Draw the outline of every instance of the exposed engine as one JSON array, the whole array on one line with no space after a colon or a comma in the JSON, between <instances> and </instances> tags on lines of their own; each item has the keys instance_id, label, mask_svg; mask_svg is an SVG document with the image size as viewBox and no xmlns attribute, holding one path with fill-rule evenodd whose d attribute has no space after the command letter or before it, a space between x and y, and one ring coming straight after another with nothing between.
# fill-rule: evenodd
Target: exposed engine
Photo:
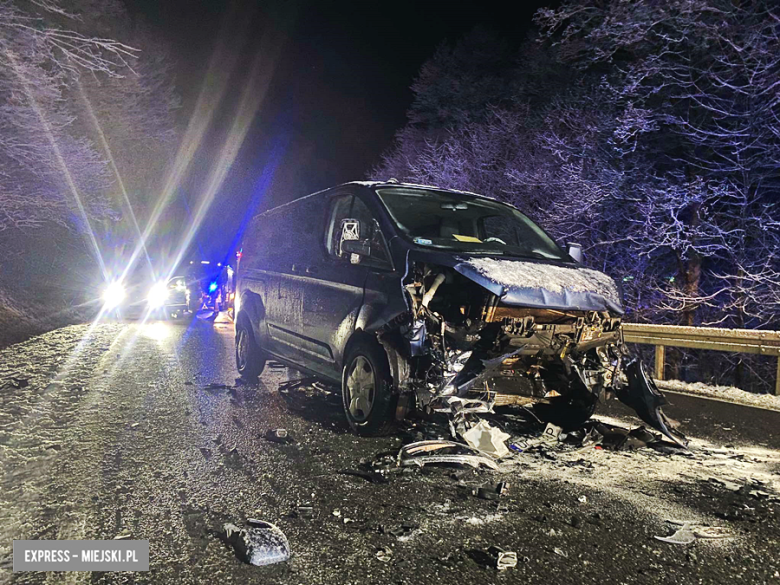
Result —
<instances>
[{"instance_id":1,"label":"exposed engine","mask_svg":"<svg viewBox=\"0 0 780 585\"><path fill-rule=\"evenodd\" d=\"M560 310L504 305L499 297L451 268L413 262L403 282L407 295L409 311L384 327L378 337L387 349L400 391L413 395L420 408L447 412L462 420L463 415L474 412L490 412L495 405L533 405L538 417L566 428L578 426L590 417L600 396L613 394L636 409L641 418L680 444L685 439L671 428L659 409L664 400L654 387L637 389L637 381L652 385L640 365L629 369L633 378L627 377L629 354L623 343L620 317L606 312ZM661 401L649 398L656 395Z\"/></svg>"}]
</instances>

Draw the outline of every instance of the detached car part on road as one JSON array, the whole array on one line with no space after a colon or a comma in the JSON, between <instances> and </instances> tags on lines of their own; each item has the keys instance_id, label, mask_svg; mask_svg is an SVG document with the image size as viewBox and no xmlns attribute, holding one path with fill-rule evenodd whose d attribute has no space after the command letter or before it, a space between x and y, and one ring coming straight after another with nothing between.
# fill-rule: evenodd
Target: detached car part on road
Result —
<instances>
[{"instance_id":1,"label":"detached car part on road","mask_svg":"<svg viewBox=\"0 0 780 585\"><path fill-rule=\"evenodd\" d=\"M345 412L352 429L361 434L378 434L413 407L457 414L487 412L496 404L533 404L537 417L565 428L575 428L590 417L601 394L612 394L635 409L642 420L679 444L686 442L660 411L665 400L638 360L631 358L622 340L621 319L624 312L616 283L605 274L581 266L576 245L564 252L543 230L512 206L473 194L392 182L379 183L353 182L304 197L255 217L247 231L237 272L235 313L237 366L243 377L257 377L268 357L341 385Z\"/></svg>"}]
</instances>

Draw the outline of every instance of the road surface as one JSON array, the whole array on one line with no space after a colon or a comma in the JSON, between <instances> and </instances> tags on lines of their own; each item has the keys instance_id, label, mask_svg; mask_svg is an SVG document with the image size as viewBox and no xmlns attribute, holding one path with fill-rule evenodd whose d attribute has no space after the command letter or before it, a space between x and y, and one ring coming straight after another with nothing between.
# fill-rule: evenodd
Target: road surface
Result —
<instances>
[{"instance_id":1,"label":"road surface","mask_svg":"<svg viewBox=\"0 0 780 585\"><path fill-rule=\"evenodd\" d=\"M236 381L231 323L189 322L159 323L106 323L63 328L0 351L0 583L277 583L281 584L454 583L780 583L780 505L776 498L780 468L779 414L674 395L669 412L692 438L692 453L665 453L647 448L629 452L558 445L517 455L498 472L455 468L396 469L392 459L402 444L443 433L445 427L423 420L410 421L394 436L366 439L349 434L338 395L312 385L280 391L279 385L299 375L280 367L268 368L257 385L242 385ZM147 573L12 573L12 539L112 539L119 536L150 540L151 570ZM289 562L261 568L242 563L220 536L225 522L242 523L248 516L273 522L287 534L294 555ZM668 519L722 527L731 538L676 545L654 539L675 532ZM511 410L493 420L511 432L534 438L542 429ZM518 566L499 573L489 565L485 553L492 544L517 553ZM384 483L339 472L367 468L376 461L391 463ZM473 489L502 480L511 486L497 502L474 497ZM601 410L605 421L628 426L638 424L623 407L611 405ZM282 445L265 438L268 429L286 428L296 442ZM300 517L294 513L302 503L313 506L314 518Z\"/></svg>"}]
</instances>

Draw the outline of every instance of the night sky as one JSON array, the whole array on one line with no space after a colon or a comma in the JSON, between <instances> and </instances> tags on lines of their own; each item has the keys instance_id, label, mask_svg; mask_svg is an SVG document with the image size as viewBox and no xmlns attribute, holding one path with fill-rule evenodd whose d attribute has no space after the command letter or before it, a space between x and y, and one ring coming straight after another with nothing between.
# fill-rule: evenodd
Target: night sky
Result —
<instances>
[{"instance_id":1,"label":"night sky","mask_svg":"<svg viewBox=\"0 0 780 585\"><path fill-rule=\"evenodd\" d=\"M182 99L180 118L182 129L191 116L212 54L221 43L225 54L236 56L237 62L228 87L178 195L178 205L191 205L199 199L204 183L235 114L236 105L264 33L270 30L282 41L269 89L250 127L240 151L221 188L197 238L203 256L215 259L227 253L237 240L243 220L255 212L346 181L362 179L392 142L394 134L405 124L405 114L412 101L411 84L422 65L442 42L454 42L476 26L487 26L519 41L527 32L535 9L551 3L539 1L491 4L483 2L285 2L181 0L126 0L129 8L169 42L173 54L177 86Z\"/></svg>"}]
</instances>

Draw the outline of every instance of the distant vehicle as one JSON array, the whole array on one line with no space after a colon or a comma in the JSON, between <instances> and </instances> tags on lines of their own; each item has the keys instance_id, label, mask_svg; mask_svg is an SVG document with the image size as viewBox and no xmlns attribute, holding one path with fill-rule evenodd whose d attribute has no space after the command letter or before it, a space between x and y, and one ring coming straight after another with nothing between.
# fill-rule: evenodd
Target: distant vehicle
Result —
<instances>
[{"instance_id":1,"label":"distant vehicle","mask_svg":"<svg viewBox=\"0 0 780 585\"><path fill-rule=\"evenodd\" d=\"M110 282L105 288L102 295L104 312L115 315L121 318L136 318L145 316L160 317L176 319L184 316L188 309L189 303L189 294L183 277L177 276L164 280L155 280L143 269L139 269L130 275Z\"/></svg>"},{"instance_id":2,"label":"distant vehicle","mask_svg":"<svg viewBox=\"0 0 780 585\"><path fill-rule=\"evenodd\" d=\"M622 341L621 319L624 311L618 286L609 276L581 265L581 247L571 243L566 251L515 207L475 194L394 182L350 183L298 199L254 217L245 235L236 283L236 364L244 378L258 377L269 357L341 385L344 411L353 430L362 434L379 434L410 405L433 410L491 407L500 394L503 403L533 404L538 418L572 430L593 415L599 395L613 393L635 409L643 420L676 442L684 442L660 410L664 399L638 361L631 359Z\"/></svg>"},{"instance_id":3,"label":"distant vehicle","mask_svg":"<svg viewBox=\"0 0 780 585\"><path fill-rule=\"evenodd\" d=\"M187 285L190 295L190 309L194 312L202 309L206 309L218 312L226 310L232 307L233 279L233 268L221 262L213 262L206 260L192 260L185 269Z\"/></svg>"},{"instance_id":4,"label":"distant vehicle","mask_svg":"<svg viewBox=\"0 0 780 585\"><path fill-rule=\"evenodd\" d=\"M235 272L232 266L228 265L224 265L219 279L219 293L217 303L220 311L225 311L232 319L234 316L235 282Z\"/></svg>"}]
</instances>

